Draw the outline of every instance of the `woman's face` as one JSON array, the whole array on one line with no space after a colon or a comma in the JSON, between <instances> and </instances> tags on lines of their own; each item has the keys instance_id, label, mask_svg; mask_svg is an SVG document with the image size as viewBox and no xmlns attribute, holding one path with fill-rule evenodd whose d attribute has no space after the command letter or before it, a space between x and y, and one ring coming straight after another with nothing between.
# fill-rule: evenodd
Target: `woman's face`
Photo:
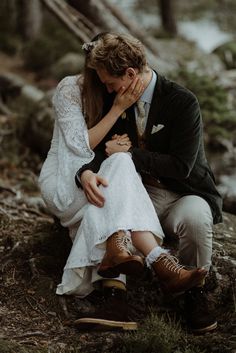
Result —
<instances>
[{"instance_id":1,"label":"woman's face","mask_svg":"<svg viewBox=\"0 0 236 353\"><path fill-rule=\"evenodd\" d=\"M101 69L101 68L96 70L97 73L101 82L105 85L108 92L108 93L117 92L118 92L121 87L125 87L126 88L129 86L133 79L134 78L129 75L128 71L122 76L119 77L110 75L105 69Z\"/></svg>"}]
</instances>

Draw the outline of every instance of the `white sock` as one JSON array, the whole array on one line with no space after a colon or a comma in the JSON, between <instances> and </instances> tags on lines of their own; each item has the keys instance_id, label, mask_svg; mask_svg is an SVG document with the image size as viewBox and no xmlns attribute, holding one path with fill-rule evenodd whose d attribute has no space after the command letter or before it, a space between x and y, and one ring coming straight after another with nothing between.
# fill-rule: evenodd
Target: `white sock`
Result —
<instances>
[{"instance_id":1,"label":"white sock","mask_svg":"<svg viewBox=\"0 0 236 353\"><path fill-rule=\"evenodd\" d=\"M164 253L168 253L169 251L166 249L161 248L163 247L157 246L156 247L152 249L148 255L146 257L146 261L145 259L148 268L150 268L153 262L155 262L160 255Z\"/></svg>"}]
</instances>

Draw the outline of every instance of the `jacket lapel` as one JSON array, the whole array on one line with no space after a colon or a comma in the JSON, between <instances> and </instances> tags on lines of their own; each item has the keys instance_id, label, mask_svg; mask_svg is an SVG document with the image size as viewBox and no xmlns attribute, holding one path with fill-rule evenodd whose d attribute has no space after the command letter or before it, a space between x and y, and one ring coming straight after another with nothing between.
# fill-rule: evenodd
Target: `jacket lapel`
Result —
<instances>
[{"instance_id":1,"label":"jacket lapel","mask_svg":"<svg viewBox=\"0 0 236 353\"><path fill-rule=\"evenodd\" d=\"M134 105L131 106L131 107L126 110L127 117L126 120L126 131L131 141L133 146L138 146L138 141L137 128L135 118Z\"/></svg>"},{"instance_id":2,"label":"jacket lapel","mask_svg":"<svg viewBox=\"0 0 236 353\"><path fill-rule=\"evenodd\" d=\"M158 123L159 112L161 111L162 101L161 97L162 93L162 87L163 79L161 75L157 75L158 78L155 87L151 104L148 117L147 122L145 133L145 140L148 140L150 136L152 131L153 125L157 125ZM126 111L127 116L125 120L126 120L126 131L128 135L131 140L133 146L138 146L138 139L137 128L135 118L134 105L129 108Z\"/></svg>"}]
</instances>

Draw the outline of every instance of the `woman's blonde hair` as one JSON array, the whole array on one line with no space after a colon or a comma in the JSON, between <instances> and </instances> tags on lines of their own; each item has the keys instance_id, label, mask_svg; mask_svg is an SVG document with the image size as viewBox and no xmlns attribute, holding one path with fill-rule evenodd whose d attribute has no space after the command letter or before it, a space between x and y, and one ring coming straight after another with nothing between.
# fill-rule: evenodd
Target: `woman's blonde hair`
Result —
<instances>
[{"instance_id":1,"label":"woman's blonde hair","mask_svg":"<svg viewBox=\"0 0 236 353\"><path fill-rule=\"evenodd\" d=\"M115 77L122 77L126 72L127 68L131 67L137 69L142 73L147 64L144 48L141 42L132 36L125 34L118 34L105 32L98 35L89 43L85 43L83 47L86 53L86 59L84 72L83 76L82 95L83 108L88 126L90 127L96 124L102 117L104 101L106 94L106 90L104 84L102 84L96 72L96 69L104 69L111 75Z\"/></svg>"}]
</instances>

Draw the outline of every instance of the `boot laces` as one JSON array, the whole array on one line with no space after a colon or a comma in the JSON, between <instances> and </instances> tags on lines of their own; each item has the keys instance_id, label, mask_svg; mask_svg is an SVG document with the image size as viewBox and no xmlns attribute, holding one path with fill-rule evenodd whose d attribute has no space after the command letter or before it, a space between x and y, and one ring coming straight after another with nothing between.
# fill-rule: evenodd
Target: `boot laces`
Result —
<instances>
[{"instance_id":1,"label":"boot laces","mask_svg":"<svg viewBox=\"0 0 236 353\"><path fill-rule=\"evenodd\" d=\"M179 260L174 256L167 253L168 254L164 253L166 254L161 254L156 260L155 262L157 263L162 260L163 262L163 264L168 270L179 274L180 272L184 267L184 266L179 264Z\"/></svg>"},{"instance_id":2,"label":"boot laces","mask_svg":"<svg viewBox=\"0 0 236 353\"><path fill-rule=\"evenodd\" d=\"M117 231L115 239L115 243L117 247L120 251L125 251L129 253L130 256L131 254L131 253L128 247L131 243L131 240L129 236L128 236L124 233L118 233Z\"/></svg>"}]
</instances>

